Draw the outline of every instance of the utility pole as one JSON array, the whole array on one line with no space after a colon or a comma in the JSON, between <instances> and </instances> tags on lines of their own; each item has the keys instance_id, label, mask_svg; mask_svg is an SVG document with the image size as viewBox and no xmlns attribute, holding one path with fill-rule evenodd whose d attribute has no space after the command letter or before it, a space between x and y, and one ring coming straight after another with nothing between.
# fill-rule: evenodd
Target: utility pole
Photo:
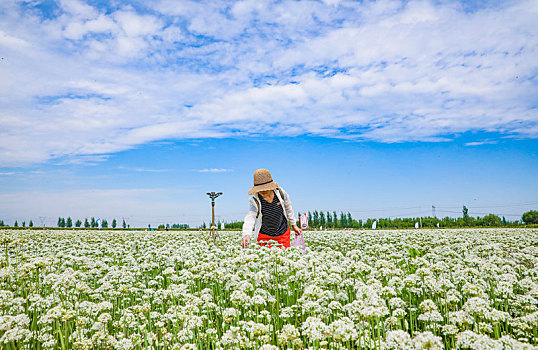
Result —
<instances>
[{"instance_id":1,"label":"utility pole","mask_svg":"<svg viewBox=\"0 0 538 350\"><path fill-rule=\"evenodd\" d=\"M205 193L211 198L212 212L212 221L210 235L210 239L212 236L214 243L217 237L217 228L215 225L215 199L221 195L222 195L222 192L214 193L216 192L207 192L209 193Z\"/></svg>"}]
</instances>

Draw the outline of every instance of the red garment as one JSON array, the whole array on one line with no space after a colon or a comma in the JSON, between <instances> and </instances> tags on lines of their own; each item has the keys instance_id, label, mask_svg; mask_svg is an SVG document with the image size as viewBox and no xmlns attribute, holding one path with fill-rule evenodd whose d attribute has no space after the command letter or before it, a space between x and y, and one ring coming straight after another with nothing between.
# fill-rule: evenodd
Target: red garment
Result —
<instances>
[{"instance_id":1,"label":"red garment","mask_svg":"<svg viewBox=\"0 0 538 350\"><path fill-rule=\"evenodd\" d=\"M276 241L281 244L286 248L290 248L290 229L288 225L287 231L283 234L275 237L263 234L264 233L258 233L258 237L257 240L258 244L264 246L266 243L263 241L269 241L271 240ZM270 248L272 243L268 243L268 247Z\"/></svg>"}]
</instances>

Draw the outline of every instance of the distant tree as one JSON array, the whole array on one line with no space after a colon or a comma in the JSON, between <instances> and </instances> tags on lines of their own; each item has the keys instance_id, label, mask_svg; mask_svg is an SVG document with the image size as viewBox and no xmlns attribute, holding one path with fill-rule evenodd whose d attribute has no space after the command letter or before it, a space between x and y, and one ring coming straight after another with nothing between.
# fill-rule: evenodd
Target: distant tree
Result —
<instances>
[{"instance_id":1,"label":"distant tree","mask_svg":"<svg viewBox=\"0 0 538 350\"><path fill-rule=\"evenodd\" d=\"M469 217L468 212L468 208L464 205L462 209L463 219L464 226L465 225L470 227L475 220L473 219L475 218Z\"/></svg>"},{"instance_id":2,"label":"distant tree","mask_svg":"<svg viewBox=\"0 0 538 350\"><path fill-rule=\"evenodd\" d=\"M66 227L70 227L69 228L73 226L72 218L70 217L68 217L66 223Z\"/></svg>"},{"instance_id":3,"label":"distant tree","mask_svg":"<svg viewBox=\"0 0 538 350\"><path fill-rule=\"evenodd\" d=\"M313 226L316 227L320 225L319 218L319 214L317 210L316 209L313 213Z\"/></svg>"},{"instance_id":4,"label":"distant tree","mask_svg":"<svg viewBox=\"0 0 538 350\"><path fill-rule=\"evenodd\" d=\"M63 218L59 217L57 222L57 226L59 227L63 227L61 226L62 224L62 219Z\"/></svg>"},{"instance_id":5,"label":"distant tree","mask_svg":"<svg viewBox=\"0 0 538 350\"><path fill-rule=\"evenodd\" d=\"M123 222L122 225L125 230L126 227L126 223L124 219L123 218Z\"/></svg>"},{"instance_id":6,"label":"distant tree","mask_svg":"<svg viewBox=\"0 0 538 350\"><path fill-rule=\"evenodd\" d=\"M326 212L327 227L335 227L335 225L333 223L333 219L329 211Z\"/></svg>"},{"instance_id":7,"label":"distant tree","mask_svg":"<svg viewBox=\"0 0 538 350\"><path fill-rule=\"evenodd\" d=\"M92 228L98 227L97 226L97 225L96 221L94 217L91 217L91 224L90 224Z\"/></svg>"},{"instance_id":8,"label":"distant tree","mask_svg":"<svg viewBox=\"0 0 538 350\"><path fill-rule=\"evenodd\" d=\"M115 218L114 218L112 222L112 228L116 228L117 224L117 222Z\"/></svg>"},{"instance_id":9,"label":"distant tree","mask_svg":"<svg viewBox=\"0 0 538 350\"><path fill-rule=\"evenodd\" d=\"M355 228L355 225L352 218L352 216L348 211L347 216L347 222L349 227L354 228Z\"/></svg>"},{"instance_id":10,"label":"distant tree","mask_svg":"<svg viewBox=\"0 0 538 350\"><path fill-rule=\"evenodd\" d=\"M167 223L166 226L167 230L168 229L170 228L170 224ZM226 228L226 223L225 226Z\"/></svg>"},{"instance_id":11,"label":"distant tree","mask_svg":"<svg viewBox=\"0 0 538 350\"><path fill-rule=\"evenodd\" d=\"M206 228L206 224L204 221L201 227L201 228L205 229Z\"/></svg>"},{"instance_id":12,"label":"distant tree","mask_svg":"<svg viewBox=\"0 0 538 350\"><path fill-rule=\"evenodd\" d=\"M85 228L89 228L90 226L90 224L87 218L85 218L84 225Z\"/></svg>"},{"instance_id":13,"label":"distant tree","mask_svg":"<svg viewBox=\"0 0 538 350\"><path fill-rule=\"evenodd\" d=\"M26 227L26 223L24 220L22 223L22 227Z\"/></svg>"},{"instance_id":14,"label":"distant tree","mask_svg":"<svg viewBox=\"0 0 538 350\"><path fill-rule=\"evenodd\" d=\"M106 219L103 219L102 222L101 226L103 227L101 228L108 228L108 223Z\"/></svg>"},{"instance_id":15,"label":"distant tree","mask_svg":"<svg viewBox=\"0 0 538 350\"><path fill-rule=\"evenodd\" d=\"M79 228L80 226L81 228L82 223L80 219L77 219L76 223L75 221L75 227Z\"/></svg>"},{"instance_id":16,"label":"distant tree","mask_svg":"<svg viewBox=\"0 0 538 350\"><path fill-rule=\"evenodd\" d=\"M503 215L502 219L501 223L502 221L502 225L506 225L507 223L506 219Z\"/></svg>"},{"instance_id":17,"label":"distant tree","mask_svg":"<svg viewBox=\"0 0 538 350\"><path fill-rule=\"evenodd\" d=\"M242 229L243 225L243 222L234 221L234 222L229 223L225 223L225 228L228 229ZM187 224L176 224L172 225L172 228L178 228L182 229L189 228L189 225Z\"/></svg>"},{"instance_id":18,"label":"distant tree","mask_svg":"<svg viewBox=\"0 0 538 350\"><path fill-rule=\"evenodd\" d=\"M17 219L14 223L14 227L18 227L18 222Z\"/></svg>"},{"instance_id":19,"label":"distant tree","mask_svg":"<svg viewBox=\"0 0 538 350\"><path fill-rule=\"evenodd\" d=\"M325 215L321 210L320 215L320 224L322 227L326 227L326 224Z\"/></svg>"},{"instance_id":20,"label":"distant tree","mask_svg":"<svg viewBox=\"0 0 538 350\"><path fill-rule=\"evenodd\" d=\"M529 210L531 211L525 212L522 216L522 221L526 224L538 224L538 211L534 210Z\"/></svg>"},{"instance_id":21,"label":"distant tree","mask_svg":"<svg viewBox=\"0 0 538 350\"><path fill-rule=\"evenodd\" d=\"M347 219L346 215L342 212L341 211L340 217L341 227L346 228L348 226L347 223Z\"/></svg>"},{"instance_id":22,"label":"distant tree","mask_svg":"<svg viewBox=\"0 0 538 350\"><path fill-rule=\"evenodd\" d=\"M32 220L30 220L29 225L29 227L33 227L34 225Z\"/></svg>"},{"instance_id":23,"label":"distant tree","mask_svg":"<svg viewBox=\"0 0 538 350\"><path fill-rule=\"evenodd\" d=\"M151 225L149 224L148 223L148 228L151 229Z\"/></svg>"},{"instance_id":24,"label":"distant tree","mask_svg":"<svg viewBox=\"0 0 538 350\"><path fill-rule=\"evenodd\" d=\"M4 221L2 220L0 220L0 226L5 226Z\"/></svg>"},{"instance_id":25,"label":"distant tree","mask_svg":"<svg viewBox=\"0 0 538 350\"><path fill-rule=\"evenodd\" d=\"M307 216L309 224L309 225L313 225L312 219L312 215L310 211L309 210Z\"/></svg>"},{"instance_id":26,"label":"distant tree","mask_svg":"<svg viewBox=\"0 0 538 350\"><path fill-rule=\"evenodd\" d=\"M484 225L487 226L499 226L501 225L501 221L500 217L494 214L487 214L482 220Z\"/></svg>"}]
</instances>

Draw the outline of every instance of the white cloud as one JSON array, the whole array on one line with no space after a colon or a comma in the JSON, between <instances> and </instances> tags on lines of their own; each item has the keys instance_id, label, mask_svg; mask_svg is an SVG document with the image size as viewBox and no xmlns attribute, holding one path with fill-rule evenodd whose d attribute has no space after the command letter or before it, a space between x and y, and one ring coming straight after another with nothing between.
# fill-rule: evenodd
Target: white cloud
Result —
<instances>
[{"instance_id":1,"label":"white cloud","mask_svg":"<svg viewBox=\"0 0 538 350\"><path fill-rule=\"evenodd\" d=\"M289 1L180 2L165 0L155 3L149 12L123 5L105 10L80 1L66 0L60 3L61 12L50 19L18 2L7 1L0 4L0 49L4 59L0 61L0 161L6 165L24 165L59 159L98 157L159 139L222 137L233 135L260 135L292 136L304 134L384 142L429 141L449 140L466 131L498 132L511 137L538 137L536 59L538 52L538 5L533 0L522 0L465 12L458 2L409 1L339 2L314 3Z\"/></svg>"},{"instance_id":2,"label":"white cloud","mask_svg":"<svg viewBox=\"0 0 538 350\"><path fill-rule=\"evenodd\" d=\"M232 172L233 170L234 169L216 168L208 168L206 169L200 169L196 170L197 172L204 173L217 173L228 172Z\"/></svg>"},{"instance_id":3,"label":"white cloud","mask_svg":"<svg viewBox=\"0 0 538 350\"><path fill-rule=\"evenodd\" d=\"M475 142L469 142L464 144L467 146L478 146L488 144L496 144L499 142L495 141L477 141Z\"/></svg>"}]
</instances>

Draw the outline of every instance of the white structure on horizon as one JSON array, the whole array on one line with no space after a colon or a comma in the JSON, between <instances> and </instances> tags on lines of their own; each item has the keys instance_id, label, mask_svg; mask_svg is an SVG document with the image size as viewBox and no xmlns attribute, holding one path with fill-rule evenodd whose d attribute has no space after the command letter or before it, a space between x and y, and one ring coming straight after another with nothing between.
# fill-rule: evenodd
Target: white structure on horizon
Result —
<instances>
[{"instance_id":1,"label":"white structure on horizon","mask_svg":"<svg viewBox=\"0 0 538 350\"><path fill-rule=\"evenodd\" d=\"M417 221L415 224L415 229L418 229L419 228L419 224Z\"/></svg>"},{"instance_id":2,"label":"white structure on horizon","mask_svg":"<svg viewBox=\"0 0 538 350\"><path fill-rule=\"evenodd\" d=\"M372 230L376 230L377 226L377 221L374 221L372 225Z\"/></svg>"}]
</instances>

